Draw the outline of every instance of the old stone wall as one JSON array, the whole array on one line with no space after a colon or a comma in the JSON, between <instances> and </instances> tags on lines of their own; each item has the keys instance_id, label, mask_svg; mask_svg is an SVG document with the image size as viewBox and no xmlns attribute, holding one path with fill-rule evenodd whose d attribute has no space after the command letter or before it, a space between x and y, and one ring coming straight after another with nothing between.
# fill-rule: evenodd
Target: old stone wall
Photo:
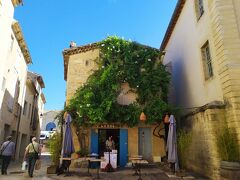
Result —
<instances>
[{"instance_id":1,"label":"old stone wall","mask_svg":"<svg viewBox=\"0 0 240 180\"><path fill-rule=\"evenodd\" d=\"M99 54L99 49L94 49L89 51L88 51L77 54L71 55L69 58L68 66L67 83L66 102L67 106L70 100L74 95L77 89L81 86L86 82L88 77L92 74L94 70L98 67L96 61L98 60Z\"/></svg>"},{"instance_id":2,"label":"old stone wall","mask_svg":"<svg viewBox=\"0 0 240 180\"><path fill-rule=\"evenodd\" d=\"M225 116L225 109L209 109L203 112L200 112L192 116L190 116L185 119L184 126L191 135L191 141L190 145L187 149L186 155L184 158L188 169L190 169L201 174L209 177L213 179L219 179L219 169L220 161L217 150L216 141L216 135L219 130L221 126L224 126Z\"/></svg>"},{"instance_id":3,"label":"old stone wall","mask_svg":"<svg viewBox=\"0 0 240 180\"><path fill-rule=\"evenodd\" d=\"M223 95L227 106L226 112L227 112L226 118L229 126L234 128L238 135L239 143L240 141L240 85L240 29L240 10L239 12L240 4L240 0L228 0L230 1L222 0L214 0L209 4L211 24L211 30L214 41L216 57L217 65L219 70L218 73L219 74L223 91Z\"/></svg>"}]
</instances>

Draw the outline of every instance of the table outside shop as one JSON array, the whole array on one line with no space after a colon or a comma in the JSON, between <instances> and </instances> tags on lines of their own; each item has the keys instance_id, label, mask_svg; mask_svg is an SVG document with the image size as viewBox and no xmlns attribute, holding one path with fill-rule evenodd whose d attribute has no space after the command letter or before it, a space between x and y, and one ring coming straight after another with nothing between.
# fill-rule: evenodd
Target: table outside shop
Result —
<instances>
[{"instance_id":1,"label":"table outside shop","mask_svg":"<svg viewBox=\"0 0 240 180\"><path fill-rule=\"evenodd\" d=\"M142 165L144 165L148 164L148 161L147 160L143 160L142 157L143 156L138 156L134 157L129 157L130 162L131 161L133 169L134 169L135 173L132 175L139 175L139 176L138 180L142 180L141 175L141 171Z\"/></svg>"},{"instance_id":2,"label":"table outside shop","mask_svg":"<svg viewBox=\"0 0 240 180\"><path fill-rule=\"evenodd\" d=\"M71 164L72 159L73 160L76 160L76 158L66 157L60 157L60 160L65 161L70 161ZM71 176L69 169L70 165L67 167L66 177L67 176Z\"/></svg>"},{"instance_id":3,"label":"table outside shop","mask_svg":"<svg viewBox=\"0 0 240 180\"><path fill-rule=\"evenodd\" d=\"M91 159L90 162L91 164L91 162L98 163L97 172L97 179L100 179L99 171L101 164L101 162L104 160L100 159Z\"/></svg>"},{"instance_id":4,"label":"table outside shop","mask_svg":"<svg viewBox=\"0 0 240 180\"><path fill-rule=\"evenodd\" d=\"M78 158L73 161L79 163L86 161L88 162L88 174L90 174L89 168L90 170L90 164L93 163L98 163L97 170L97 179L101 179L100 178L99 174L100 164L103 160L102 159L98 159L95 157L85 157L81 158Z\"/></svg>"}]
</instances>

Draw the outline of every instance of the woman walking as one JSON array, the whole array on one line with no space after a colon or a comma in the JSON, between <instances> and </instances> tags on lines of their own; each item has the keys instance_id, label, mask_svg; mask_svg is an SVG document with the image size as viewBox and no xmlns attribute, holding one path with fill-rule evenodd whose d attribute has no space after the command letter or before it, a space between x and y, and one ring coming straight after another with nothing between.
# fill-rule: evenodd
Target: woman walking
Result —
<instances>
[{"instance_id":1,"label":"woman walking","mask_svg":"<svg viewBox=\"0 0 240 180\"><path fill-rule=\"evenodd\" d=\"M26 160L27 155L28 157L28 171L29 177L33 177L33 173L36 161L37 161L38 158L39 160L40 152L40 146L38 142L37 144L37 140L35 136L34 138L33 136L32 141L26 148L24 156L24 160Z\"/></svg>"}]
</instances>

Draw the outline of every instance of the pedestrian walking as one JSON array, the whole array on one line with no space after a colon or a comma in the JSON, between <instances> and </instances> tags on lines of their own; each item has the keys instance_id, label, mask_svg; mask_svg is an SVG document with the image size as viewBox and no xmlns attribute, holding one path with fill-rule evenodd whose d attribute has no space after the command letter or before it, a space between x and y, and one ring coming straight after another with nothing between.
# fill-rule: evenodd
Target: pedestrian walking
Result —
<instances>
[{"instance_id":1,"label":"pedestrian walking","mask_svg":"<svg viewBox=\"0 0 240 180\"><path fill-rule=\"evenodd\" d=\"M9 165L12 158L14 159L15 148L15 144L16 143L12 142L12 136L8 136L6 141L2 144L0 151L0 154L2 158L2 162L1 173L3 176L4 174L7 175L7 169Z\"/></svg>"},{"instance_id":2,"label":"pedestrian walking","mask_svg":"<svg viewBox=\"0 0 240 180\"><path fill-rule=\"evenodd\" d=\"M36 137L33 137L32 140L32 142L27 146L25 152L23 161L24 160L25 162L27 156L28 158L28 171L29 177L33 177L33 173L36 161L40 158L40 155L41 151L39 143L37 143L37 141Z\"/></svg>"}]
</instances>

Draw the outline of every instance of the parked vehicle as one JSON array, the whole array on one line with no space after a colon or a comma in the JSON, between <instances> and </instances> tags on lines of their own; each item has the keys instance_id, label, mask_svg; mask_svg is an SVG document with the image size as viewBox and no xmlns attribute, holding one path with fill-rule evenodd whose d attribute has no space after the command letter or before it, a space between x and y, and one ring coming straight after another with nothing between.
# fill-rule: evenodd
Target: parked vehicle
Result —
<instances>
[{"instance_id":1,"label":"parked vehicle","mask_svg":"<svg viewBox=\"0 0 240 180\"><path fill-rule=\"evenodd\" d=\"M42 140L46 140L48 138L46 134L41 134L39 139Z\"/></svg>"}]
</instances>

